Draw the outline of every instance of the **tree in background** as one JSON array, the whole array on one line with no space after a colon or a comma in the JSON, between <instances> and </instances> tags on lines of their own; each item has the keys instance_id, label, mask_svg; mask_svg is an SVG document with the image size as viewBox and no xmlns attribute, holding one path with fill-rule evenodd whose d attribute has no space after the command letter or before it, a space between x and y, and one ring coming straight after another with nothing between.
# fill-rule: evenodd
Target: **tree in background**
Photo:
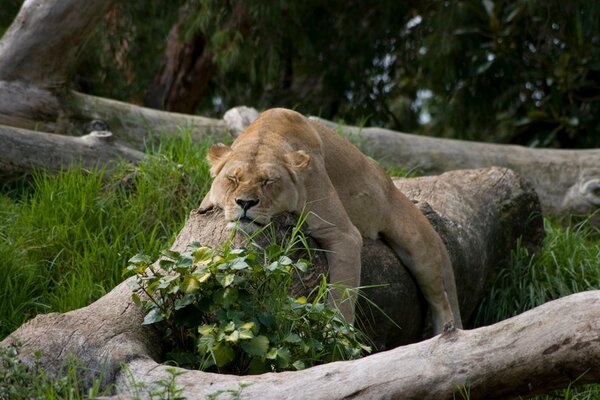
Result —
<instances>
[{"instance_id":1,"label":"tree in background","mask_svg":"<svg viewBox=\"0 0 600 400\"><path fill-rule=\"evenodd\" d=\"M432 120L421 128L423 132L461 138L528 144L537 146L592 147L600 145L599 125L600 101L600 4L593 1L577 0L568 2L527 0L512 1L498 0L466 0L457 2L436 2L434 7L421 7L422 22L411 33L412 40L422 46L415 54L409 54L405 62L416 62L419 66L419 88L426 88L430 91L427 105Z\"/></svg>"},{"instance_id":2,"label":"tree in background","mask_svg":"<svg viewBox=\"0 0 600 400\"><path fill-rule=\"evenodd\" d=\"M399 130L466 139L561 147L598 147L600 143L600 5L592 0L557 1L521 0L478 0L417 2L388 0L367 3L359 0L338 1L182 0L174 1L159 0L151 3L136 1L119 3L90 40L76 71L77 90L169 110L219 116L228 108L242 104L262 108L284 106L349 123L383 126ZM0 29L4 29L20 2L8 0L0 12Z\"/></svg>"}]
</instances>

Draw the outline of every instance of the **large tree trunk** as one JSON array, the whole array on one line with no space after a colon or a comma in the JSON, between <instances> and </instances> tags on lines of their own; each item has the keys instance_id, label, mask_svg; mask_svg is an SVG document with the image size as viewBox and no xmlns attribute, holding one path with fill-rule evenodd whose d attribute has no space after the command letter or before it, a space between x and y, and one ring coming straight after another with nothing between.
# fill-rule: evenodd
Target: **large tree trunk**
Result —
<instances>
[{"instance_id":1,"label":"large tree trunk","mask_svg":"<svg viewBox=\"0 0 600 400\"><path fill-rule=\"evenodd\" d=\"M186 387L185 396L190 399L200 399L219 390L238 389L242 381L252 384L241 392L242 398L342 398L360 393L368 397L403 397L439 398L450 397L455 384L471 385L483 394L514 393L528 389L507 369L501 377L492 369L489 375L470 360L494 349L495 340L503 347L506 340L514 341L505 354L496 351L497 359L488 358L484 361L492 367L530 353L530 348L520 349L534 339L528 336L520 342L513 337L524 329L548 333L553 332L553 323L558 325L555 335L535 340L547 353L548 357L541 352L519 371L540 370L540 375L529 376L535 389L565 384L564 376L557 376L553 367L544 376L539 365L550 357L559 365L570 360L573 353L561 348L552 352L568 336L573 343L589 343L588 332L567 331L562 321L547 320L547 325L523 326L526 318L517 321L470 332L451 332L421 344L409 346L348 363L336 363L300 372L239 377L191 371L179 378L179 384ZM453 261L463 317L467 320L481 299L486 284L498 269L507 263L518 238L523 236L523 243L533 248L544 234L536 196L528 183L510 170L492 168L479 170L457 171L434 177L400 180L396 184L420 206L446 242ZM129 286L124 282L104 297L87 307L63 314L41 315L24 325L3 341L5 345L17 339L23 343L20 356L26 363L33 363L35 351L42 351L41 363L49 372L56 372L67 354L74 354L88 367L83 376L89 381L105 368L105 384L115 383L122 393L131 393L131 378L149 384L166 375L166 367L157 364L162 359L160 338L152 327L142 326L143 312L132 302ZM399 323L400 329L396 328L380 314L375 313L369 324L379 349L391 348L399 344L413 342L427 336L427 309L413 280L388 247L377 241L366 241L363 250L363 285L388 283L389 286L366 293ZM171 248L181 251L193 240L218 246L230 236L220 212L201 214L193 212ZM316 273L327 271L322 257L307 280L315 279ZM277 220L277 232L285 232L289 216ZM486 378L507 383L500 387L483 385ZM560 312L565 303L558 303L550 312ZM549 314L534 314L532 318L548 318ZM580 371L573 365L566 373Z\"/></svg>"}]
</instances>

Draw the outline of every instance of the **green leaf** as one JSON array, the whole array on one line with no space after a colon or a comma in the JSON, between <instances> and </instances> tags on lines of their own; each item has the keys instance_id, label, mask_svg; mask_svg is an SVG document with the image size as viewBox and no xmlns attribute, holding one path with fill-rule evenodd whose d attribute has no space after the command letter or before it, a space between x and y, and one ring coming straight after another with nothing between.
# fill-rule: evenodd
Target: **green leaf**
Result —
<instances>
[{"instance_id":1,"label":"green leaf","mask_svg":"<svg viewBox=\"0 0 600 400\"><path fill-rule=\"evenodd\" d=\"M235 274L217 274L216 277L217 281L224 287L227 287L232 284L235 278Z\"/></svg>"},{"instance_id":2,"label":"green leaf","mask_svg":"<svg viewBox=\"0 0 600 400\"><path fill-rule=\"evenodd\" d=\"M227 341L231 342L236 343L239 341L240 337L240 333L238 330L234 330L231 334L225 336L224 339Z\"/></svg>"},{"instance_id":3,"label":"green leaf","mask_svg":"<svg viewBox=\"0 0 600 400\"><path fill-rule=\"evenodd\" d=\"M174 261L167 259L163 259L159 260L159 267L165 270L170 270L173 266L175 263Z\"/></svg>"},{"instance_id":4,"label":"green leaf","mask_svg":"<svg viewBox=\"0 0 600 400\"><path fill-rule=\"evenodd\" d=\"M218 343L217 345L213 347L212 353L216 366L220 368L226 365L230 362L235 358L235 354L233 349L229 346L222 343Z\"/></svg>"},{"instance_id":5,"label":"green leaf","mask_svg":"<svg viewBox=\"0 0 600 400\"><path fill-rule=\"evenodd\" d=\"M263 335L259 335L248 341L241 342L241 345L244 351L248 354L252 356L263 356L267 355L267 352L269 348L269 341L267 337Z\"/></svg>"},{"instance_id":6,"label":"green leaf","mask_svg":"<svg viewBox=\"0 0 600 400\"><path fill-rule=\"evenodd\" d=\"M208 354L211 353L215 343L215 339L213 335L211 334L206 334L198 339L197 344L197 348L200 355L203 356Z\"/></svg>"},{"instance_id":7,"label":"green leaf","mask_svg":"<svg viewBox=\"0 0 600 400\"><path fill-rule=\"evenodd\" d=\"M262 374L271 371L267 362L267 361L259 357L253 357L249 365L248 372L248 374Z\"/></svg>"},{"instance_id":8,"label":"green leaf","mask_svg":"<svg viewBox=\"0 0 600 400\"><path fill-rule=\"evenodd\" d=\"M254 338L254 335L252 331L247 329L240 329L239 332L239 339L242 340L246 340Z\"/></svg>"},{"instance_id":9,"label":"green leaf","mask_svg":"<svg viewBox=\"0 0 600 400\"><path fill-rule=\"evenodd\" d=\"M168 250L162 250L161 253L164 256L173 260L176 260L180 255L180 253L176 251Z\"/></svg>"},{"instance_id":10,"label":"green leaf","mask_svg":"<svg viewBox=\"0 0 600 400\"><path fill-rule=\"evenodd\" d=\"M137 293L133 293L131 297L134 304L139 306L140 304L141 306L141 300L138 294Z\"/></svg>"},{"instance_id":11,"label":"green leaf","mask_svg":"<svg viewBox=\"0 0 600 400\"><path fill-rule=\"evenodd\" d=\"M234 269L235 270L242 270L248 268L249 265L248 264L245 260L245 259L240 257L232 261L230 268Z\"/></svg>"},{"instance_id":12,"label":"green leaf","mask_svg":"<svg viewBox=\"0 0 600 400\"><path fill-rule=\"evenodd\" d=\"M298 335L294 333L289 333L284 339L285 342L292 343L297 344L295 343L300 343L302 340L299 335Z\"/></svg>"},{"instance_id":13,"label":"green leaf","mask_svg":"<svg viewBox=\"0 0 600 400\"><path fill-rule=\"evenodd\" d=\"M301 370L305 369L305 364L301 360L297 360L292 364L295 369L297 370Z\"/></svg>"},{"instance_id":14,"label":"green leaf","mask_svg":"<svg viewBox=\"0 0 600 400\"><path fill-rule=\"evenodd\" d=\"M277 351L277 361L276 361L279 368L284 369L288 368L290 364L292 358L291 353L287 347L280 347Z\"/></svg>"},{"instance_id":15,"label":"green leaf","mask_svg":"<svg viewBox=\"0 0 600 400\"><path fill-rule=\"evenodd\" d=\"M191 276L187 276L181 285L181 289L182 289L184 293L194 293L200 290L200 283L196 277Z\"/></svg>"},{"instance_id":16,"label":"green leaf","mask_svg":"<svg viewBox=\"0 0 600 400\"><path fill-rule=\"evenodd\" d=\"M268 359L272 360L276 359L277 355L277 348L273 347L274 348L269 349L265 357Z\"/></svg>"},{"instance_id":17,"label":"green leaf","mask_svg":"<svg viewBox=\"0 0 600 400\"><path fill-rule=\"evenodd\" d=\"M235 328L235 323L232 321L230 321L226 326L222 328L225 332L232 332Z\"/></svg>"},{"instance_id":18,"label":"green leaf","mask_svg":"<svg viewBox=\"0 0 600 400\"><path fill-rule=\"evenodd\" d=\"M210 261L212 258L213 252L211 248L206 246L202 246L193 251L192 255L194 259L196 264L203 263Z\"/></svg>"},{"instance_id":19,"label":"green leaf","mask_svg":"<svg viewBox=\"0 0 600 400\"><path fill-rule=\"evenodd\" d=\"M281 265L286 266L291 265L293 262L290 258L286 256L282 256L281 258L280 256L279 262Z\"/></svg>"},{"instance_id":20,"label":"green leaf","mask_svg":"<svg viewBox=\"0 0 600 400\"><path fill-rule=\"evenodd\" d=\"M179 256L176 262L178 268L179 267L189 267L193 265L193 259L190 255L184 254L183 254Z\"/></svg>"},{"instance_id":21,"label":"green leaf","mask_svg":"<svg viewBox=\"0 0 600 400\"><path fill-rule=\"evenodd\" d=\"M222 297L222 303L223 307L228 308L229 308L237 301L238 297L238 290L235 288L228 287L223 290Z\"/></svg>"},{"instance_id":22,"label":"green leaf","mask_svg":"<svg viewBox=\"0 0 600 400\"><path fill-rule=\"evenodd\" d=\"M308 270L308 265L307 263L303 261L300 261L295 264L296 269L300 270L302 272L306 273Z\"/></svg>"},{"instance_id":23,"label":"green leaf","mask_svg":"<svg viewBox=\"0 0 600 400\"><path fill-rule=\"evenodd\" d=\"M213 324L209 325L203 325L199 327L198 328L198 332L202 335L208 335L213 333L215 328L215 325Z\"/></svg>"},{"instance_id":24,"label":"green leaf","mask_svg":"<svg viewBox=\"0 0 600 400\"><path fill-rule=\"evenodd\" d=\"M136 264L147 264L147 265L152 263L152 259L148 256L140 253L138 253L128 260L129 263Z\"/></svg>"},{"instance_id":25,"label":"green leaf","mask_svg":"<svg viewBox=\"0 0 600 400\"><path fill-rule=\"evenodd\" d=\"M146 315L142 324L143 325L147 325L162 321L165 317L164 313L159 309L155 308L146 314Z\"/></svg>"}]
</instances>

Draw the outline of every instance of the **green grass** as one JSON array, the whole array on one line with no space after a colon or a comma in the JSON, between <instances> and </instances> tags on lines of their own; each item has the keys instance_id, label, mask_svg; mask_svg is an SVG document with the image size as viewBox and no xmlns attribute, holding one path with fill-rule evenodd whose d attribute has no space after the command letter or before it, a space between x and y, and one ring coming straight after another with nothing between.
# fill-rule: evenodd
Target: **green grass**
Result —
<instances>
[{"instance_id":1,"label":"green grass","mask_svg":"<svg viewBox=\"0 0 600 400\"><path fill-rule=\"evenodd\" d=\"M100 297L122 280L122 272L131 256L141 251L156 257L161 249L167 246L184 222L190 210L197 206L208 188L209 174L205 158L207 144L193 144L188 137L183 139L167 139L148 152L156 156L134 168L124 164L110 178L102 171L84 171L78 167L52 176L42 173L36 174L27 186L13 188L0 194L0 300L0 338L4 337L39 312L63 312L84 306Z\"/></svg>"},{"instance_id":2,"label":"green grass","mask_svg":"<svg viewBox=\"0 0 600 400\"><path fill-rule=\"evenodd\" d=\"M538 254L529 254L525 248L518 246L513 255L513 265L500 273L478 310L477 325L485 325L494 323L518 314L552 300L578 292L600 288L600 230L584 222L565 225L553 219L545 218L544 222L547 235ZM549 394L535 397L536 400L564 399L569 400L587 400L600 399L600 385L587 385L575 386L575 381L572 386Z\"/></svg>"},{"instance_id":3,"label":"green grass","mask_svg":"<svg viewBox=\"0 0 600 400\"><path fill-rule=\"evenodd\" d=\"M56 400L68 399L72 400L87 399L110 394L113 389L112 385L101 390L103 377L101 370L96 378L89 382L82 378L86 368L81 362L76 359L69 357L64 360L60 368L60 373L55 376L47 374L37 362L31 369L18 359L19 346L0 346L0 387L0 399L21 400L37 399Z\"/></svg>"},{"instance_id":4,"label":"green grass","mask_svg":"<svg viewBox=\"0 0 600 400\"><path fill-rule=\"evenodd\" d=\"M586 222L562 226L561 222L548 218L544 218L546 237L538 254L529 254L524 247L518 246L513 255L512 266L501 272L480 306L477 317L477 325L487 325L511 317L549 301L578 292L600 288L600 231Z\"/></svg>"}]
</instances>

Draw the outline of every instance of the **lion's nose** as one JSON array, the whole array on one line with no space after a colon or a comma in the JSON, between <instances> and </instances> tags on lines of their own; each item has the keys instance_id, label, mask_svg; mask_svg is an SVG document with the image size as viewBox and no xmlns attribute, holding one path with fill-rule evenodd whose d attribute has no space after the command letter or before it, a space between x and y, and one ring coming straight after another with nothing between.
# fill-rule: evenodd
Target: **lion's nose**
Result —
<instances>
[{"instance_id":1,"label":"lion's nose","mask_svg":"<svg viewBox=\"0 0 600 400\"><path fill-rule=\"evenodd\" d=\"M247 200L249 199L236 199L235 202L244 210L242 211L246 211L252 207L253 207L259 203L259 200L253 199Z\"/></svg>"}]
</instances>

